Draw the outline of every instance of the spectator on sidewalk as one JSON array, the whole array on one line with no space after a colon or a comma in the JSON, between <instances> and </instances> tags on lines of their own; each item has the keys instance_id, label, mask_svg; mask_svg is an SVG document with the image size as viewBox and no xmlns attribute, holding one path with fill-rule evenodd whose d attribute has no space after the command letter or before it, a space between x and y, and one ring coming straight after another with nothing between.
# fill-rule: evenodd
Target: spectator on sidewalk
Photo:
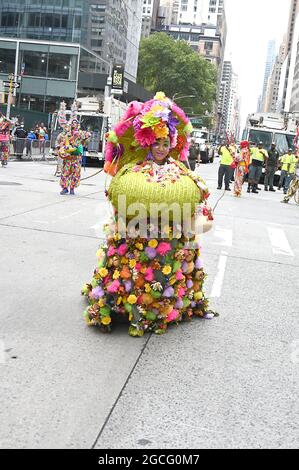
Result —
<instances>
[{"instance_id":1,"label":"spectator on sidewalk","mask_svg":"<svg viewBox=\"0 0 299 470\"><path fill-rule=\"evenodd\" d=\"M23 123L21 124L17 124L12 134L15 140L15 154L17 158L21 159L23 155L24 149L26 142L27 133L25 129L24 130L24 125Z\"/></svg>"},{"instance_id":2,"label":"spectator on sidewalk","mask_svg":"<svg viewBox=\"0 0 299 470\"><path fill-rule=\"evenodd\" d=\"M31 157L32 155L32 143L35 139L36 141L36 135L33 129L28 132L26 140L26 155Z\"/></svg>"}]
</instances>

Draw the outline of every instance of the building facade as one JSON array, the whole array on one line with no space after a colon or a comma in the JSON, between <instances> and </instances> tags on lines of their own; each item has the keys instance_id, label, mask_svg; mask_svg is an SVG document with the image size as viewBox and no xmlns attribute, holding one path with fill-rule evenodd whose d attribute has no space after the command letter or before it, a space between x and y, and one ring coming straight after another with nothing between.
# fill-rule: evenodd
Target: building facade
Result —
<instances>
[{"instance_id":1,"label":"building facade","mask_svg":"<svg viewBox=\"0 0 299 470\"><path fill-rule=\"evenodd\" d=\"M268 42L267 55L265 69L263 86L262 95L262 100L261 107L263 113L265 111L266 99L268 82L275 60L275 49L276 45L274 40L272 40Z\"/></svg>"},{"instance_id":2,"label":"building facade","mask_svg":"<svg viewBox=\"0 0 299 470\"><path fill-rule=\"evenodd\" d=\"M51 2L44 0L0 0L0 36L13 38L63 42L80 44L94 52L108 62L108 67L104 72L109 72L109 63L121 63L126 64L126 74L129 79L136 81L138 54L142 20L141 16L142 4L140 0L56 0Z\"/></svg>"},{"instance_id":3,"label":"building facade","mask_svg":"<svg viewBox=\"0 0 299 470\"><path fill-rule=\"evenodd\" d=\"M205 23L217 25L218 21L218 17L223 14L224 6L224 0L180 0L179 8L178 13L178 20L180 24L198 24Z\"/></svg>"},{"instance_id":4,"label":"building facade","mask_svg":"<svg viewBox=\"0 0 299 470\"><path fill-rule=\"evenodd\" d=\"M142 11L142 28L141 37L147 37L150 35L152 30L156 30L158 28L159 20L159 14L160 0L143 0Z\"/></svg>"},{"instance_id":5,"label":"building facade","mask_svg":"<svg viewBox=\"0 0 299 470\"><path fill-rule=\"evenodd\" d=\"M287 112L289 106L287 103L287 94L290 95L290 81L294 77L290 76L290 69L292 57L292 49L294 37L295 27L296 21L299 11L299 0L291 0L291 4L289 16L289 20L287 34L287 44L286 57L284 67L283 83L281 83L279 102L279 107L278 111L283 112Z\"/></svg>"},{"instance_id":6,"label":"building facade","mask_svg":"<svg viewBox=\"0 0 299 470\"><path fill-rule=\"evenodd\" d=\"M277 109L277 103L278 99L281 74L282 67L286 56L286 49L287 47L285 39L281 45L273 67L268 80L266 95L264 106L264 112L271 112L275 113Z\"/></svg>"},{"instance_id":7,"label":"building facade","mask_svg":"<svg viewBox=\"0 0 299 470\"><path fill-rule=\"evenodd\" d=\"M174 25L178 24L178 17L180 1L178 0L161 0L160 2L161 16L163 19L163 24L166 26Z\"/></svg>"},{"instance_id":8,"label":"building facade","mask_svg":"<svg viewBox=\"0 0 299 470\"><path fill-rule=\"evenodd\" d=\"M222 77L219 91L218 106L218 113L219 117L217 134L221 139L225 138L228 129L228 125L230 118L230 112L231 94L232 88L233 72L232 63L229 61L224 61L223 68Z\"/></svg>"}]
</instances>

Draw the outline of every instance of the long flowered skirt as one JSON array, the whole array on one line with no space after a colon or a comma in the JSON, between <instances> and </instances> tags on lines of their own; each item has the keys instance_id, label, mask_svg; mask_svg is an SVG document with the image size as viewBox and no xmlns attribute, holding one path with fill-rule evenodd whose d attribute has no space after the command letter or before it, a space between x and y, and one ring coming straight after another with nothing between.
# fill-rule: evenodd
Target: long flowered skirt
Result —
<instances>
[{"instance_id":1,"label":"long flowered skirt","mask_svg":"<svg viewBox=\"0 0 299 470\"><path fill-rule=\"evenodd\" d=\"M0 142L0 161L6 163L8 162L9 156L9 146L10 146L9 142Z\"/></svg>"},{"instance_id":2,"label":"long flowered skirt","mask_svg":"<svg viewBox=\"0 0 299 470\"><path fill-rule=\"evenodd\" d=\"M215 316L208 308L208 301L203 291L205 275L200 255L200 249L184 237L169 239L159 239L130 238L122 239L119 233L107 236L107 243L97 251L98 265L94 272L92 281L84 286L82 292L88 299L89 306L84 313L88 325L98 325L105 332L109 332L115 317L126 319L129 325L129 335L141 337L146 332L153 332L157 334L165 333L168 325L177 323L196 317L210 319Z\"/></svg>"},{"instance_id":3,"label":"long flowered skirt","mask_svg":"<svg viewBox=\"0 0 299 470\"><path fill-rule=\"evenodd\" d=\"M242 192L242 188L244 181L245 176L247 171L245 166L241 165L238 165L236 169L235 175L234 194L237 196L241 196Z\"/></svg>"},{"instance_id":4,"label":"long flowered skirt","mask_svg":"<svg viewBox=\"0 0 299 470\"><path fill-rule=\"evenodd\" d=\"M81 171L81 159L64 159L63 162L62 172L60 182L60 186L64 189L68 189L69 187L72 189L76 188L80 185Z\"/></svg>"}]
</instances>

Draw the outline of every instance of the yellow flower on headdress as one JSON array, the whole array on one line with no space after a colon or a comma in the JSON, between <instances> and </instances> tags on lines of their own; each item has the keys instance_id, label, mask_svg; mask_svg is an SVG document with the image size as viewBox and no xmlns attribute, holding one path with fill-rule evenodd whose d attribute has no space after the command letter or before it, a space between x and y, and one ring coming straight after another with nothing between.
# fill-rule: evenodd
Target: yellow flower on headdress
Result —
<instances>
[{"instance_id":1,"label":"yellow flower on headdress","mask_svg":"<svg viewBox=\"0 0 299 470\"><path fill-rule=\"evenodd\" d=\"M163 92L157 92L154 98L155 100L164 101L164 100L166 97L165 93Z\"/></svg>"},{"instance_id":2,"label":"yellow flower on headdress","mask_svg":"<svg viewBox=\"0 0 299 470\"><path fill-rule=\"evenodd\" d=\"M153 130L154 130L155 135L157 139L160 139L167 138L169 134L169 130L167 126L161 123L159 123L159 124L155 126Z\"/></svg>"},{"instance_id":3,"label":"yellow flower on headdress","mask_svg":"<svg viewBox=\"0 0 299 470\"><path fill-rule=\"evenodd\" d=\"M142 243L136 243L135 245L138 250L143 251L144 247Z\"/></svg>"},{"instance_id":4,"label":"yellow flower on headdress","mask_svg":"<svg viewBox=\"0 0 299 470\"><path fill-rule=\"evenodd\" d=\"M99 298L98 304L100 308L104 307L105 305L105 300L101 298L100 300Z\"/></svg>"}]
</instances>

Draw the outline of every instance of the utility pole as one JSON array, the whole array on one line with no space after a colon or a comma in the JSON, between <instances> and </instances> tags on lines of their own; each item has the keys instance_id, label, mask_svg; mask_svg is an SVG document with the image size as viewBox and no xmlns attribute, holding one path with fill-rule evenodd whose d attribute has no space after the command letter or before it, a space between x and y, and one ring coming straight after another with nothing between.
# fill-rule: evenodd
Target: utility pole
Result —
<instances>
[{"instance_id":1,"label":"utility pole","mask_svg":"<svg viewBox=\"0 0 299 470\"><path fill-rule=\"evenodd\" d=\"M7 109L6 118L9 119L10 119L10 114L12 99L13 92L14 74L12 73L8 75L9 83L9 87L8 100Z\"/></svg>"}]
</instances>

